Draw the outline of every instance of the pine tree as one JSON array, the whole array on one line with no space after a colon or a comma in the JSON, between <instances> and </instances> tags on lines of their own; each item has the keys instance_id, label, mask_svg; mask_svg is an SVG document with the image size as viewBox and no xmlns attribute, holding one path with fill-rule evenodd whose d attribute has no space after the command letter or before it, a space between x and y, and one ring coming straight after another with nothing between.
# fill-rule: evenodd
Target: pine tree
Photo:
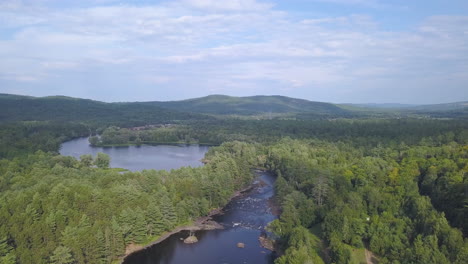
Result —
<instances>
[{"instance_id":1,"label":"pine tree","mask_svg":"<svg viewBox=\"0 0 468 264\"><path fill-rule=\"evenodd\" d=\"M115 218L116 217L113 217L111 223L110 247L111 255L112 257L116 257L122 255L124 252L125 245L124 241L124 237L122 233L122 229Z\"/></svg>"},{"instance_id":2,"label":"pine tree","mask_svg":"<svg viewBox=\"0 0 468 264\"><path fill-rule=\"evenodd\" d=\"M96 245L94 249L95 253L94 260L92 260L96 263L100 264L104 264L107 262L106 258L107 254L106 247L106 242L105 237L102 231L100 230L98 230L95 235L95 237Z\"/></svg>"},{"instance_id":3,"label":"pine tree","mask_svg":"<svg viewBox=\"0 0 468 264\"><path fill-rule=\"evenodd\" d=\"M165 227L166 230L170 230L173 226L174 227L177 222L177 216L173 205L171 200L170 200L166 194L163 194L161 198L160 205L161 203L161 212L163 216Z\"/></svg>"},{"instance_id":4,"label":"pine tree","mask_svg":"<svg viewBox=\"0 0 468 264\"><path fill-rule=\"evenodd\" d=\"M135 214L133 210L129 208L125 208L121 213L119 217L120 229L126 245L130 244L131 242L135 242L134 231L133 233L135 221Z\"/></svg>"},{"instance_id":5,"label":"pine tree","mask_svg":"<svg viewBox=\"0 0 468 264\"><path fill-rule=\"evenodd\" d=\"M16 257L13 248L8 244L8 240L5 236L4 238L0 238L0 263L3 264L15 264L16 262Z\"/></svg>"},{"instance_id":6,"label":"pine tree","mask_svg":"<svg viewBox=\"0 0 468 264\"><path fill-rule=\"evenodd\" d=\"M138 207L135 211L135 221L134 226L132 231L134 235L135 242L138 243L143 243L145 239L146 235L146 228L147 224L145 218L144 211L139 208Z\"/></svg>"},{"instance_id":7,"label":"pine tree","mask_svg":"<svg viewBox=\"0 0 468 264\"><path fill-rule=\"evenodd\" d=\"M50 257L51 261L52 264L70 264L74 262L71 252L70 248L63 246L58 246L54 251L52 256Z\"/></svg>"},{"instance_id":8,"label":"pine tree","mask_svg":"<svg viewBox=\"0 0 468 264\"><path fill-rule=\"evenodd\" d=\"M165 227L163 216L159 207L154 203L150 203L146 210L147 214L146 216L147 228L147 234L152 235L156 235L161 233L164 231Z\"/></svg>"}]
</instances>

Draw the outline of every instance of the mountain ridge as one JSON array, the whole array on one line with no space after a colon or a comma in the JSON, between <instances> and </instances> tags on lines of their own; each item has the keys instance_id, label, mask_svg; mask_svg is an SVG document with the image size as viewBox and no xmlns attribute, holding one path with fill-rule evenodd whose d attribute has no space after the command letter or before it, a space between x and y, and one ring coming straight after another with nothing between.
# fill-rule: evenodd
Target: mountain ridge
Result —
<instances>
[{"instance_id":1,"label":"mountain ridge","mask_svg":"<svg viewBox=\"0 0 468 264\"><path fill-rule=\"evenodd\" d=\"M277 118L317 119L384 117L390 118L403 117L468 118L468 102L458 102L442 104L410 106L389 104L393 107L382 107L377 104L367 104L368 106L357 104L336 104L289 97L280 95L262 95L239 97L217 94L201 97L175 101L118 102L105 102L59 95L53 96L37 97L0 93L0 122L13 121L49 120L60 121L72 121L103 122L107 124L120 123L137 125L142 124L166 122L177 120L194 120L218 117Z\"/></svg>"}]
</instances>

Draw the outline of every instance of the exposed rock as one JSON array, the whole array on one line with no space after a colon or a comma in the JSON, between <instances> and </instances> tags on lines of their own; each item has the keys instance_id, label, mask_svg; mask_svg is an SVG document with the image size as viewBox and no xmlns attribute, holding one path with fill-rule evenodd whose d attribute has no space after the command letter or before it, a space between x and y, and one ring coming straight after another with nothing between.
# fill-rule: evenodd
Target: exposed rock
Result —
<instances>
[{"instance_id":1,"label":"exposed rock","mask_svg":"<svg viewBox=\"0 0 468 264\"><path fill-rule=\"evenodd\" d=\"M244 248L245 246L245 244L240 242L238 244L237 242L237 247L240 248Z\"/></svg>"},{"instance_id":2,"label":"exposed rock","mask_svg":"<svg viewBox=\"0 0 468 264\"><path fill-rule=\"evenodd\" d=\"M184 243L189 244L195 243L199 241L198 240L196 236L192 235L188 237L184 240Z\"/></svg>"},{"instance_id":3,"label":"exposed rock","mask_svg":"<svg viewBox=\"0 0 468 264\"><path fill-rule=\"evenodd\" d=\"M203 230L211 230L220 229L224 229L224 227L218 223L214 221L210 220L207 220L199 225L200 229Z\"/></svg>"},{"instance_id":4,"label":"exposed rock","mask_svg":"<svg viewBox=\"0 0 468 264\"><path fill-rule=\"evenodd\" d=\"M262 247L271 251L275 251L274 246L274 241L264 236L260 236L259 239L259 241Z\"/></svg>"}]
</instances>

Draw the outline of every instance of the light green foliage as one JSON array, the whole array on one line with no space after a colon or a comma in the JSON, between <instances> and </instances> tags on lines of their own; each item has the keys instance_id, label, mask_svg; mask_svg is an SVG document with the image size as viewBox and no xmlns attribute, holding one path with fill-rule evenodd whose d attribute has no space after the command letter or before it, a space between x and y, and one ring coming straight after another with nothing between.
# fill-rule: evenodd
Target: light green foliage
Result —
<instances>
[{"instance_id":1,"label":"light green foliage","mask_svg":"<svg viewBox=\"0 0 468 264\"><path fill-rule=\"evenodd\" d=\"M286 254L278 259L278 263L320 263L317 241L309 237L309 227L322 226L322 238L330 249L330 256L335 263L345 263L351 259L349 248L366 246L380 257L381 263L467 263L468 245L461 231L467 232L468 199L466 195L468 171L467 123L455 120L322 120L318 121L266 120L208 120L140 131L114 127L102 129L105 142L123 144L161 140L218 143L234 140L210 149L205 158L208 163L200 168L183 168L169 172L159 171L129 172L122 174L108 169L109 161L102 152L93 163L98 167L89 167L89 156L80 160L54 155L60 141L89 133L88 127L81 125L28 122L0 126L0 157L16 157L0 161L0 229L0 260L5 263L50 263L52 256L72 256L73 263L104 263L123 255L127 243L138 243L182 223L208 213L211 209L225 205L234 192L252 182L251 168L263 167L279 176L276 185L277 199L283 210L281 216L269 225L269 229L280 236L279 243Z\"/></svg>"},{"instance_id":2,"label":"light green foliage","mask_svg":"<svg viewBox=\"0 0 468 264\"><path fill-rule=\"evenodd\" d=\"M467 224L460 218L467 209L463 205L463 191L461 186L467 186L460 177L464 175L468 164L468 147L452 142L449 147L443 145L437 147L397 145L396 149L379 146L365 153L349 146L314 140L298 140L284 139L268 149L267 167L279 175L276 185L277 195L283 210L280 218L269 225L269 229L283 238L281 243L286 249L285 255L278 259L278 263L306 262L305 251L299 246L293 246L291 240L298 225L309 229L314 223L320 223L323 230L323 237L329 245L331 261L335 263L348 263L351 259L350 246L361 248L367 241L369 249L381 257L382 263L453 263L465 258L466 243L461 232L451 227L444 214L436 210L439 203L444 201L442 208L453 208L453 211L446 211L453 223L463 228ZM430 192L434 201L434 206L429 198L420 194L418 183L422 186L421 192ZM399 155L385 154L393 152L399 152Z\"/></svg>"},{"instance_id":3,"label":"light green foliage","mask_svg":"<svg viewBox=\"0 0 468 264\"><path fill-rule=\"evenodd\" d=\"M130 172L123 174L107 169L108 163L94 168L85 166L76 160L41 152L29 155L27 159L1 160L0 177L4 182L4 189L0 195L0 234L5 236L0 245L0 258L3 263L66 263L106 263L124 254L126 245L133 243L141 243L185 221L207 214L210 209L224 205L236 190L251 182L253 175L249 168L256 165L249 162L256 160L256 146L235 142L211 149L207 157L210 161L206 166L198 168L183 168L169 172L151 170L140 172ZM103 154L96 158L98 164L107 155ZM235 170L226 172L228 166ZM15 245L14 250L10 245Z\"/></svg>"},{"instance_id":4,"label":"light green foliage","mask_svg":"<svg viewBox=\"0 0 468 264\"><path fill-rule=\"evenodd\" d=\"M93 164L93 158L91 154L87 154L85 155L81 155L80 158L80 162L83 166L88 167L92 166Z\"/></svg>"},{"instance_id":5,"label":"light green foliage","mask_svg":"<svg viewBox=\"0 0 468 264\"><path fill-rule=\"evenodd\" d=\"M62 246L58 246L54 251L52 256L50 257L51 261L52 264L70 264L74 262L73 258L71 254L71 250L67 247Z\"/></svg>"},{"instance_id":6,"label":"light green foliage","mask_svg":"<svg viewBox=\"0 0 468 264\"><path fill-rule=\"evenodd\" d=\"M94 161L94 165L101 169L108 168L110 163L110 159L109 155L108 155L104 153L99 152L96 157Z\"/></svg>"},{"instance_id":7,"label":"light green foliage","mask_svg":"<svg viewBox=\"0 0 468 264\"><path fill-rule=\"evenodd\" d=\"M0 236L0 263L3 264L15 264L16 262L16 257L14 253L13 248L8 244L7 239L6 237L2 238Z\"/></svg>"},{"instance_id":8,"label":"light green foliage","mask_svg":"<svg viewBox=\"0 0 468 264\"><path fill-rule=\"evenodd\" d=\"M284 255L279 258L274 262L277 264L284 264L295 263L300 264L304 263L319 264L324 264L323 260L319 256L317 251L320 247L319 245L320 241L312 234L308 230L304 228L300 226L294 228L290 233L289 239L287 243L288 247Z\"/></svg>"}]
</instances>

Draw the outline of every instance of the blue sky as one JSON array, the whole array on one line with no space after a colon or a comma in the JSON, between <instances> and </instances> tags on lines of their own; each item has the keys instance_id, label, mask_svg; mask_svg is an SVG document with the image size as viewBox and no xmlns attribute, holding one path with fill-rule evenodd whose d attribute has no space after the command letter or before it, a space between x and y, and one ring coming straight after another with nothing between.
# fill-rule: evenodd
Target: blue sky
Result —
<instances>
[{"instance_id":1,"label":"blue sky","mask_svg":"<svg viewBox=\"0 0 468 264\"><path fill-rule=\"evenodd\" d=\"M224 94L236 96L263 95L283 95L317 101L341 103L387 103L392 102L426 104L468 100L468 1L456 0L393 0L298 0L276 1L236 0L229 1L201 0L157 1L145 0L114 1L110 0L2 0L0 4L0 92L38 96L63 95L109 101L177 100L215 94Z\"/></svg>"}]
</instances>

